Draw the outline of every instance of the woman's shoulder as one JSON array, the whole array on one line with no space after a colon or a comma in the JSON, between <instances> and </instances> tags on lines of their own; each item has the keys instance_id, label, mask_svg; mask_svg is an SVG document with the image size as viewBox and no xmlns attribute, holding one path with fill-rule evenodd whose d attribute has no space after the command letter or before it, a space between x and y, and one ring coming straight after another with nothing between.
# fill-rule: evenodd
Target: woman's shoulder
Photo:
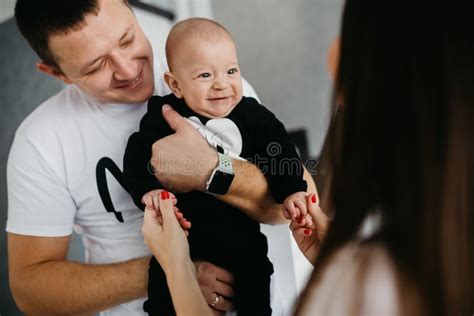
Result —
<instances>
[{"instance_id":1,"label":"woman's shoulder","mask_svg":"<svg viewBox=\"0 0 474 316\"><path fill-rule=\"evenodd\" d=\"M396 315L400 314L398 309L399 305L399 286L397 282L397 271L395 263L384 245L376 242L351 242L335 252L321 269L318 280L308 284L307 290L301 309L302 315L381 315Z\"/></svg>"}]
</instances>

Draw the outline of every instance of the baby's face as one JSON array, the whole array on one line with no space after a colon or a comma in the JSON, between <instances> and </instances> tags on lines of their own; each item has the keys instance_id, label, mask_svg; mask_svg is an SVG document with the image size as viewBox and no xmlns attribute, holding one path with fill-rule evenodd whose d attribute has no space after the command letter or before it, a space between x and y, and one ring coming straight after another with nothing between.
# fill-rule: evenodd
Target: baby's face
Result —
<instances>
[{"instance_id":1,"label":"baby's face","mask_svg":"<svg viewBox=\"0 0 474 316\"><path fill-rule=\"evenodd\" d=\"M209 41L201 39L192 39L179 45L179 50L175 59L175 68L173 72L178 82L181 89L182 96L190 108L197 113L206 117L222 117L227 116L242 98L242 84L235 46L231 39L223 39L216 41Z\"/></svg>"}]
</instances>

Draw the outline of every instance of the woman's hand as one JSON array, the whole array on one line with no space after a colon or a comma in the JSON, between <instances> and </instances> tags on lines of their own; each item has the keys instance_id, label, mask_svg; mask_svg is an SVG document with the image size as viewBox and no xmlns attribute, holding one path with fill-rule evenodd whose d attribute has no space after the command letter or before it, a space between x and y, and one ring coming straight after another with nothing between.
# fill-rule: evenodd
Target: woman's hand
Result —
<instances>
[{"instance_id":1,"label":"woman's hand","mask_svg":"<svg viewBox=\"0 0 474 316\"><path fill-rule=\"evenodd\" d=\"M213 311L207 303L199 286L196 274L196 269L190 258L189 247L185 232L175 214L172 200L168 191L161 191L159 195L158 203L153 202L154 209L147 207L145 208L144 221L142 228L142 232L144 236L144 241L158 261L165 272L174 307L177 315L203 315L213 316Z\"/></svg>"},{"instance_id":2,"label":"woman's hand","mask_svg":"<svg viewBox=\"0 0 474 316\"><path fill-rule=\"evenodd\" d=\"M306 202L308 214L306 217L299 217L296 219L291 221L290 226L293 236L300 249L310 263L314 265L322 242L324 241L329 224L329 218L324 214L319 206L319 202L315 194L311 194L306 197Z\"/></svg>"},{"instance_id":3,"label":"woman's hand","mask_svg":"<svg viewBox=\"0 0 474 316\"><path fill-rule=\"evenodd\" d=\"M174 209L173 201L168 191L161 191L158 200L153 202L154 209L147 206L145 207L144 220L142 231L145 243L159 262L165 271L172 267L178 263L182 263L187 261L191 262L189 251L189 247L185 232L181 226L183 226L182 220L178 219Z\"/></svg>"},{"instance_id":4,"label":"woman's hand","mask_svg":"<svg viewBox=\"0 0 474 316\"><path fill-rule=\"evenodd\" d=\"M164 190L160 189L156 189L148 192L143 196L141 201L145 206L147 208L153 210L157 213L158 217L159 224L163 225L161 213L159 209L159 199L160 195ZM175 215L184 231L187 237L189 235L188 230L191 226L191 222L188 221L181 212L176 206L177 202L177 199L173 193L169 192L170 197L172 201Z\"/></svg>"}]
</instances>

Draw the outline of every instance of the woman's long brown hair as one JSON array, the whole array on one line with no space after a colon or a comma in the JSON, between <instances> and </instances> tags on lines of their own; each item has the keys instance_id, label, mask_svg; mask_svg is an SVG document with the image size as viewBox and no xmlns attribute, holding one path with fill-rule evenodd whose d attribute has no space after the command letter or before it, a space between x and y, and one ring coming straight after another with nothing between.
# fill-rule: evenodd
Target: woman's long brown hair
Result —
<instances>
[{"instance_id":1,"label":"woman's long brown hair","mask_svg":"<svg viewBox=\"0 0 474 316\"><path fill-rule=\"evenodd\" d=\"M380 232L372 238L387 249L403 282L417 293L418 305L407 310L417 310L427 315L472 315L474 310L474 25L472 15L472 1L412 1L347 0L344 11L341 41L341 55L335 87L334 100L343 99L343 107L333 102L334 109L322 161L328 162L332 181L328 189L329 204L335 211L332 223L317 263L319 267L329 264L331 255L354 238L365 218L375 210L381 213L383 222ZM315 270L309 284L318 283L320 268ZM303 303L309 296L303 295Z\"/></svg>"}]
</instances>

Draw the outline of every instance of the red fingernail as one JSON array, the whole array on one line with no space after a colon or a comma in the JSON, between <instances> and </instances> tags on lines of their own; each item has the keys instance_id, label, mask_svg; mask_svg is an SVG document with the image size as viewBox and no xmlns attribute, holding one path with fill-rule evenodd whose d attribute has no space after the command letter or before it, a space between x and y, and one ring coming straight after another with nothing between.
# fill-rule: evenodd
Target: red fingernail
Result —
<instances>
[{"instance_id":1,"label":"red fingernail","mask_svg":"<svg viewBox=\"0 0 474 316\"><path fill-rule=\"evenodd\" d=\"M161 194L160 195L162 200L170 199L169 198L169 192L167 191L161 191Z\"/></svg>"},{"instance_id":2,"label":"red fingernail","mask_svg":"<svg viewBox=\"0 0 474 316\"><path fill-rule=\"evenodd\" d=\"M312 194L311 199L312 203L315 204L317 200L316 197L316 195L314 194Z\"/></svg>"},{"instance_id":3,"label":"red fingernail","mask_svg":"<svg viewBox=\"0 0 474 316\"><path fill-rule=\"evenodd\" d=\"M308 235L312 232L308 229L305 229L304 232L305 235Z\"/></svg>"}]
</instances>

